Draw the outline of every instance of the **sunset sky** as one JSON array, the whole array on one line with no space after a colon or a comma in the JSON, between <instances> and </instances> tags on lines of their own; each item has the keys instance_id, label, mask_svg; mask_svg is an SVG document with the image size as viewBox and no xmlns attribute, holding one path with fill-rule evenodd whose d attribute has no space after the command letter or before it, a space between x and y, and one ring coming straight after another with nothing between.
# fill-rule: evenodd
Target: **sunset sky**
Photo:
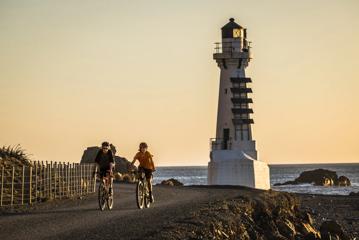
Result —
<instances>
[{"instance_id":1,"label":"sunset sky","mask_svg":"<svg viewBox=\"0 0 359 240\"><path fill-rule=\"evenodd\" d=\"M287 163L359 162L359 0L246 1L184 0L141 1L97 0L90 1L74 0L69 1L1 0L0 8L0 145L12 145L21 144L35 160L79 161L85 147L98 145L105 139L117 146L120 156L132 159L141 140L148 143L158 165L206 165L209 159L209 139L215 136L216 117L219 81L219 69L212 57L215 42L220 40L220 29L233 16L240 25L248 28L248 37L252 42L253 58L247 70L247 75L252 78L254 119L253 136L257 143L259 158L270 164Z\"/></svg>"}]
</instances>

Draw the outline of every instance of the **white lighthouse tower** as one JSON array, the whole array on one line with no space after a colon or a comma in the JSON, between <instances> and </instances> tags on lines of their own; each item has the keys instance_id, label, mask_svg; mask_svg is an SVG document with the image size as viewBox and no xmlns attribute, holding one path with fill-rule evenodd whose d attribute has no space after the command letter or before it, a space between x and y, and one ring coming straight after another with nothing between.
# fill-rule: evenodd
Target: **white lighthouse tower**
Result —
<instances>
[{"instance_id":1,"label":"white lighthouse tower","mask_svg":"<svg viewBox=\"0 0 359 240\"><path fill-rule=\"evenodd\" d=\"M265 162L258 160L255 142L252 137L251 127L254 122L250 115L253 111L250 105L253 102L249 95L253 90L247 86L252 82L251 78L246 77L245 70L251 60L250 47L250 43L247 39L247 30L239 25L231 18L229 23L222 27L222 43L217 43L216 50L213 56L220 70L220 80L217 123L216 134L216 138L211 139L211 146L210 161L208 165L208 184L213 185L240 185L254 188L265 189L270 189L269 174L269 167Z\"/></svg>"}]
</instances>

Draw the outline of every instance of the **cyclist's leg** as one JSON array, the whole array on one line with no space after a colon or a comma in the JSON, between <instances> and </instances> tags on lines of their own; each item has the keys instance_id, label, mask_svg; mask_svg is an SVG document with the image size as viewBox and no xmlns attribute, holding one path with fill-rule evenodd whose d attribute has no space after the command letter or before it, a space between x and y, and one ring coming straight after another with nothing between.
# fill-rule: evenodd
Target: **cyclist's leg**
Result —
<instances>
[{"instance_id":1,"label":"cyclist's leg","mask_svg":"<svg viewBox=\"0 0 359 240\"><path fill-rule=\"evenodd\" d=\"M112 171L110 170L108 170L107 173L109 177L109 184L108 182L109 186L109 194L112 195L113 191L113 182Z\"/></svg>"},{"instance_id":2,"label":"cyclist's leg","mask_svg":"<svg viewBox=\"0 0 359 240\"><path fill-rule=\"evenodd\" d=\"M152 175L152 171L148 169L146 169L146 179L148 187L150 198L152 203L154 200L152 192L152 180L153 176Z\"/></svg>"},{"instance_id":3,"label":"cyclist's leg","mask_svg":"<svg viewBox=\"0 0 359 240\"><path fill-rule=\"evenodd\" d=\"M106 175L106 170L104 169L100 169L100 173L99 173L101 181L102 182L104 182L104 178Z\"/></svg>"}]
</instances>

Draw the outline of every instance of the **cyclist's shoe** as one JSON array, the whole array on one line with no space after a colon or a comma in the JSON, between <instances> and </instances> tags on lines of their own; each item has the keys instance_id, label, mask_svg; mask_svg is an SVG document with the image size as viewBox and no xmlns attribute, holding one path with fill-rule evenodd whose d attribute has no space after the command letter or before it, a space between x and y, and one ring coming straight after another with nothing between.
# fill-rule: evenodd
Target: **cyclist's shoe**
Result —
<instances>
[{"instance_id":1,"label":"cyclist's shoe","mask_svg":"<svg viewBox=\"0 0 359 240\"><path fill-rule=\"evenodd\" d=\"M150 196L150 202L153 203L154 203L154 198L152 193L151 192L149 198Z\"/></svg>"}]
</instances>

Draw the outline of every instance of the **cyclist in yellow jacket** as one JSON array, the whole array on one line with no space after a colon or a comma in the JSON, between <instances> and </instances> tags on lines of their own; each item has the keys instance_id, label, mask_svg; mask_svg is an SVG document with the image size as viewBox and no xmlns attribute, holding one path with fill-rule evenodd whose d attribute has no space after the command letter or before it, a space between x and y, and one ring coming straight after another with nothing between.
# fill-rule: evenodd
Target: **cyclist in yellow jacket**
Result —
<instances>
[{"instance_id":1,"label":"cyclist in yellow jacket","mask_svg":"<svg viewBox=\"0 0 359 240\"><path fill-rule=\"evenodd\" d=\"M141 142L139 146L139 150L131 163L132 167L137 160L139 161L139 165L138 170L144 172L146 177L147 182L149 187L149 191L151 202L155 201L154 200L152 192L152 183L153 171L155 171L155 168L153 160L153 156L148 150L147 152L148 146L145 142Z\"/></svg>"}]
</instances>

